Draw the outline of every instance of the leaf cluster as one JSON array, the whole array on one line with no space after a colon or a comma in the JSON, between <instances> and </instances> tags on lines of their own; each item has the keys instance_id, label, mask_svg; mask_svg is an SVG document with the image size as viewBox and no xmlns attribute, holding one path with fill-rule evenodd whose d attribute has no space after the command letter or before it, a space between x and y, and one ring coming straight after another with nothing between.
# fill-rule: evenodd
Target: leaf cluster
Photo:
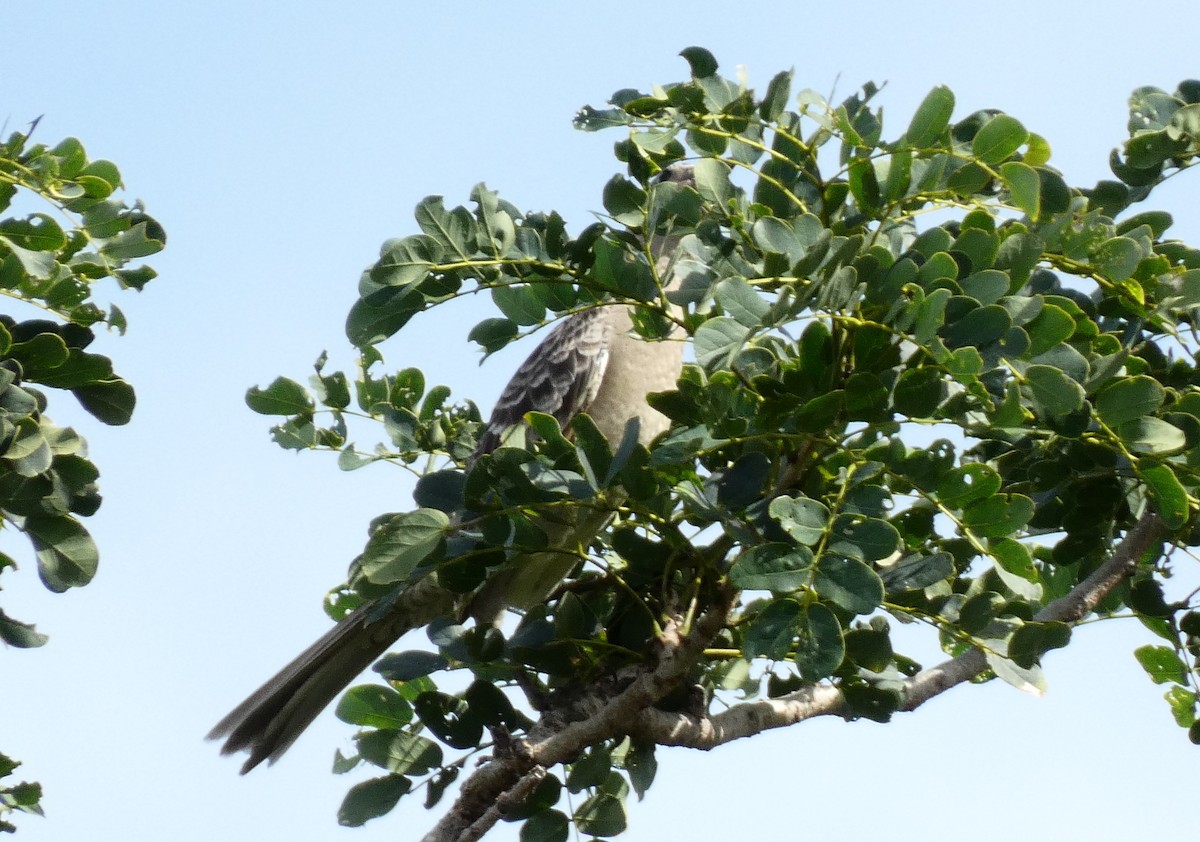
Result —
<instances>
[{"instance_id":1,"label":"leaf cluster","mask_svg":"<svg viewBox=\"0 0 1200 842\"><path fill-rule=\"evenodd\" d=\"M141 290L156 274L138 260L161 251L166 238L159 224L137 203L130 205L117 196L122 183L118 168L109 161L89 159L80 141L69 137L51 148L30 142L31 131L0 142L0 293L14 301L14 312L40 311L38 319L0 313L0 527L22 531L32 545L42 583L55 593L88 584L97 569L98 549L79 519L93 514L102 502L97 487L98 470L88 457L85 440L71 428L56 426L46 414L50 390L68 391L89 414L108 426L128 424L135 405L134 389L114 371L111 359L87 350L101 324L123 333L127 322L115 304L103 310L97 302L96 286L109 278L121 289ZM32 624L14 619L0 609L0 641L15 647L38 647L47 640ZM11 809L37 813L40 788L34 783L0 790L0 816ZM11 556L0 552L0 573L17 565ZM0 756L0 774L7 775L14 764ZM12 829L0 819L0 830Z\"/></svg>"},{"instance_id":2,"label":"leaf cluster","mask_svg":"<svg viewBox=\"0 0 1200 842\"><path fill-rule=\"evenodd\" d=\"M584 416L564 435L550 417L530 416L530 440L464 466L478 414L452 409L412 371L356 380L360 408L383 421L393 447L370 458L440 457L418 484L416 512L380 516L352 577L360 600L431 574L453 593L470 594L517 550L546 548L545 522L598 511L614 519L589 547L570 548L585 565L510 635L448 620L429 629L437 654L404 653L377 665L389 685L355 690L343 717L362 728L355 759L388 773L352 790L342 811L355 823L385 812L420 781L434 802L470 756L447 762L440 747L503 754L516 736L584 715L581 699L616 695L625 676L656 661L667 625L709 613L731 589L741 597L683 679L654 701L655 709L703 719L715 708L759 695L783 700L819 684L837 689L845 717L885 721L904 706L906 681L923 669L893 638L892 623L925 624L950 656L978 649L993 675L1027 691L1044 688L1043 656L1070 643L1071 626L1036 618L1051 601L1078 592L1144 512L1158 513L1175 554L1150 553L1096 611L1135 614L1169 643L1137 653L1155 679L1173 684L1167 696L1178 723L1197 734L1195 595L1163 596L1174 565L1199 543L1200 383L1194 322L1200 302L1200 250L1166 236L1173 220L1163 212L1126 213L1168 175L1191 166L1200 150L1195 81L1170 94L1141 88L1131 100L1131 136L1113 158L1114 181L1073 188L1052 165L1049 142L1006 113L981 110L957 119L952 91L935 87L906 124L886 131L873 84L835 104L778 73L762 95L720 74L711 53L689 48L690 79L646 91L618 90L607 107L580 110L579 128L624 130L614 152L626 168L602 193L610 219L571 238L557 215L523 214L480 186L473 211L428 198L416 211L422 233L389 242L363 278L346 330L371 365L379 360L374 345L399 331L414 314L472 290L489 290L502 314L471 333L488 352L553 318L611 298L639 305L638 329L652 340L674 321L690 333L695 354L673 391L650 397L673 427L649 449L601 439ZM652 777L653 751L631 722L544 776L505 815L526 821L523 839L566 840L570 823L597 837L621 832L628 787L641 793ZM292 430L304 426L316 403L299 384L279 382L251 397L256 409L291 415ZM684 282L666 301L644 241L665 230L683 234L672 265ZM695 160L695 188L652 184L657 172L684 158ZM436 672L468 671L471 689L454 695L436 689ZM316 433L280 443L343 446ZM562 789L588 796L567 816ZM346 406L349 379L334 389L320 384Z\"/></svg>"}]
</instances>

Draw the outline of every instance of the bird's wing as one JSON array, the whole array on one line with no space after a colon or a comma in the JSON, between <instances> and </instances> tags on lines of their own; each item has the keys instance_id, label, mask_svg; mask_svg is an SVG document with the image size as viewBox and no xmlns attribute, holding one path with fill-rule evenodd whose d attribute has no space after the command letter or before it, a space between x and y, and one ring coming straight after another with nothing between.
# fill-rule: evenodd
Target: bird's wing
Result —
<instances>
[{"instance_id":1,"label":"bird's wing","mask_svg":"<svg viewBox=\"0 0 1200 842\"><path fill-rule=\"evenodd\" d=\"M614 328L605 308L598 307L575 314L555 327L516 371L499 397L476 449L475 457L493 451L512 428L521 422L526 413L534 411L552 415L564 429L578 413L585 411L595 397L605 372Z\"/></svg>"}]
</instances>

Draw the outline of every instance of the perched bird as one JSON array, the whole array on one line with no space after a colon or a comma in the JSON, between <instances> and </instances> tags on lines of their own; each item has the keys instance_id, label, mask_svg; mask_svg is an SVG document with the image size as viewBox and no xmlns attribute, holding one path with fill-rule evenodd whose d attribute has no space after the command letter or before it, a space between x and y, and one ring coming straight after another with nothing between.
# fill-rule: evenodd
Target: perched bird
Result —
<instances>
[{"instance_id":1,"label":"perched bird","mask_svg":"<svg viewBox=\"0 0 1200 842\"><path fill-rule=\"evenodd\" d=\"M646 444L669 427L669 421L647 404L646 394L673 388L681 370L683 342L678 338L646 343L634 333L628 305L611 304L576 313L556 326L517 370L502 393L479 440L474 459L495 449L530 410L553 415L564 429L577 414L585 411L611 443L619 442L629 421L637 418L639 442ZM330 702L404 633L455 611L462 598L442 588L431 575L407 587L393 599L369 603L352 612L223 718L207 736L211 739L225 738L222 754L249 751L242 774L264 761L275 762ZM603 512L585 512L567 524L557 523L547 528L550 550L517 555L485 583L471 601L470 612L479 622L494 622L508 607L524 611L545 599L579 561L576 555L552 548L585 546L612 516ZM653 236L651 246L661 278L671 271L671 258L680 236ZM666 169L659 180L695 185L691 168L677 164ZM677 284L677 272L667 286Z\"/></svg>"}]
</instances>

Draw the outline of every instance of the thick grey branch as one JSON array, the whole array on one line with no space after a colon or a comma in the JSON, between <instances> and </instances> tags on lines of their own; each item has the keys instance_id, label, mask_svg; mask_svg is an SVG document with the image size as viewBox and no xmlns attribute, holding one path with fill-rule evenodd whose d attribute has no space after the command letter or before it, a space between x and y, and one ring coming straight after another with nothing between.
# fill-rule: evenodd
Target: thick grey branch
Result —
<instances>
[{"instance_id":1,"label":"thick grey branch","mask_svg":"<svg viewBox=\"0 0 1200 842\"><path fill-rule=\"evenodd\" d=\"M1036 621L1076 622L1089 614L1115 587L1134 573L1139 559L1158 541L1163 529L1162 522L1154 512L1147 510L1114 551L1111 557L1067 594L1043 607L1035 616ZM941 664L922 671L907 682L903 710L913 710L935 696L980 674L986 666L985 656L979 650L974 649Z\"/></svg>"},{"instance_id":2,"label":"thick grey branch","mask_svg":"<svg viewBox=\"0 0 1200 842\"><path fill-rule=\"evenodd\" d=\"M707 750L732 741L820 716L846 714L846 708L840 692L832 685L813 685L776 699L743 703L710 717L699 717L650 709L643 710L638 717L633 733L662 745L674 745ZM1125 536L1108 560L1067 594L1043 607L1034 618L1040 621L1076 622L1089 614L1119 584L1134 573L1139 559L1160 539L1163 528L1161 520L1152 512L1147 512ZM902 710L911 711L932 698L980 674L987 665L982 651L972 649L964 654L921 672L906 682Z\"/></svg>"},{"instance_id":3,"label":"thick grey branch","mask_svg":"<svg viewBox=\"0 0 1200 842\"><path fill-rule=\"evenodd\" d=\"M492 805L505 798L537 767L545 769L577 757L581 751L604 740L629 733L639 713L647 709L676 685L727 621L735 594L731 591L723 594L721 600L701 616L689 633L685 633L678 621L668 624L659 640L660 655L654 667L641 670L623 690L610 698L598 692L573 701L572 712L576 718L568 722L550 712L542 716L525 741L525 750L509 756L494 758L466 781L453 807L424 838L423 842L458 842L478 838L502 816Z\"/></svg>"}]
</instances>

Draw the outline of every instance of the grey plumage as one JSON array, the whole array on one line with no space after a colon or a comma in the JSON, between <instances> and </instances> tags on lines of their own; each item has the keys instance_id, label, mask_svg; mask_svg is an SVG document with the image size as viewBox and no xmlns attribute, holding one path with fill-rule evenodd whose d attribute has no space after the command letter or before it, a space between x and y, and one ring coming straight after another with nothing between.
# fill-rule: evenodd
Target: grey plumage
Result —
<instances>
[{"instance_id":1,"label":"grey plumage","mask_svg":"<svg viewBox=\"0 0 1200 842\"><path fill-rule=\"evenodd\" d=\"M529 410L553 415L564 428L578 413L587 411L601 432L616 444L630 418L639 418L639 440L646 444L668 426L667 419L647 405L646 393L673 388L681 367L683 344L678 338L648 344L634 335L627 305L602 305L573 315L554 328L514 374L498 400L473 458L492 451ZM241 770L244 774L263 761L276 761L342 689L408 631L454 611L458 600L429 577L403 590L388 604L370 603L351 613L224 717L207 736L211 739L225 738L221 753L250 752ZM471 614L486 622L510 607L524 610L544 598L572 570L578 559L561 549L582 546L609 520L609 514L590 512L568 523L547 527L551 545L560 549L521 556L493 575L472 601ZM670 258L679 237L655 238L652 246L660 276L668 274ZM661 180L693 183L690 167L669 167Z\"/></svg>"}]
</instances>

